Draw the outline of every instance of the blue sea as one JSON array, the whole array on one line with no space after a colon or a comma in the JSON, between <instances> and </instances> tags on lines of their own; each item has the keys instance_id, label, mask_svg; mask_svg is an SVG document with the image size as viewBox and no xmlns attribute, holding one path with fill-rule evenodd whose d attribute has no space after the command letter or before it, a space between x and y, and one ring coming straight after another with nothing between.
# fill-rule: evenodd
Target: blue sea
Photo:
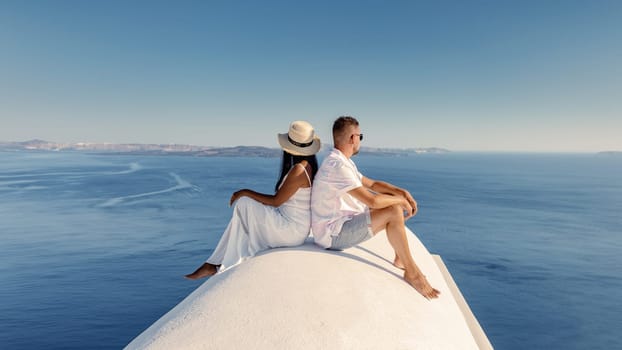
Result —
<instances>
[{"instance_id":1,"label":"blue sea","mask_svg":"<svg viewBox=\"0 0 622 350\"><path fill-rule=\"evenodd\" d=\"M203 283L185 280L183 275L192 271L211 253L228 221L231 211L227 204L232 191L246 187L270 194L277 177L279 158L211 158L46 152L0 152L0 349L119 349L125 345ZM383 179L410 190L419 203L419 214L406 223L432 252L441 255L495 349L622 349L622 308L622 157L591 154L536 154L452 153L394 157L356 156L358 167L367 177Z\"/></svg>"}]
</instances>

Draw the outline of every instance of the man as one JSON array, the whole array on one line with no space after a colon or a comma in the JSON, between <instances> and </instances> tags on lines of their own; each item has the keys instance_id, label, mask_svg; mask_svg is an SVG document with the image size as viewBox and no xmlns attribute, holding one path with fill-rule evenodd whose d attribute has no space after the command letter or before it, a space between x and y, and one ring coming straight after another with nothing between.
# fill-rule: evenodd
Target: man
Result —
<instances>
[{"instance_id":1,"label":"man","mask_svg":"<svg viewBox=\"0 0 622 350\"><path fill-rule=\"evenodd\" d=\"M315 177L312 189L312 230L316 244L327 249L340 250L354 246L370 238L384 229L395 252L394 266L404 269L404 279L426 298L437 298L440 292L432 287L416 265L411 255L406 235L404 222L417 213L417 204L409 192L386 182L369 179L361 174L354 163L350 158L358 153L363 136L357 120L349 116L343 116L334 121L333 128L334 148L324 161Z\"/></svg>"}]
</instances>

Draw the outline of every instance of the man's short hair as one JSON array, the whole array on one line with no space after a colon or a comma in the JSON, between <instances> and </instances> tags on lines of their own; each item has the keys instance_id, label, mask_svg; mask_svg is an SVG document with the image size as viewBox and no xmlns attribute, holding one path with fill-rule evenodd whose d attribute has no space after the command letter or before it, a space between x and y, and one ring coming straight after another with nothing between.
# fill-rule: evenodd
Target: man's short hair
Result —
<instances>
[{"instance_id":1,"label":"man's short hair","mask_svg":"<svg viewBox=\"0 0 622 350\"><path fill-rule=\"evenodd\" d=\"M333 131L333 138L335 138L336 139L339 134L349 126L351 125L358 126L359 122L354 117L350 116L341 116L335 120L333 126L332 133Z\"/></svg>"}]
</instances>

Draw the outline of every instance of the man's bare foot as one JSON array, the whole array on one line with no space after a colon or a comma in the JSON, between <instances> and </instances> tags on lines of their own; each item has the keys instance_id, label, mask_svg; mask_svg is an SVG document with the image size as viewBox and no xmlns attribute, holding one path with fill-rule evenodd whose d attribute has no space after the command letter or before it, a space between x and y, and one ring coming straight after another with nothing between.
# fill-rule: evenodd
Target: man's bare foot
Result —
<instances>
[{"instance_id":1,"label":"man's bare foot","mask_svg":"<svg viewBox=\"0 0 622 350\"><path fill-rule=\"evenodd\" d=\"M438 298L440 292L431 286L427 280L426 277L421 274L414 276L409 274L405 272L404 275L404 279L421 294L428 299Z\"/></svg>"},{"instance_id":2,"label":"man's bare foot","mask_svg":"<svg viewBox=\"0 0 622 350\"><path fill-rule=\"evenodd\" d=\"M184 276L188 279L195 280L202 278L211 276L215 274L216 274L217 270L220 265L214 265L209 263L205 263L192 273Z\"/></svg>"},{"instance_id":3,"label":"man's bare foot","mask_svg":"<svg viewBox=\"0 0 622 350\"><path fill-rule=\"evenodd\" d=\"M396 267L403 270L405 269L405 267L397 255L395 255L395 258L393 264Z\"/></svg>"}]
</instances>

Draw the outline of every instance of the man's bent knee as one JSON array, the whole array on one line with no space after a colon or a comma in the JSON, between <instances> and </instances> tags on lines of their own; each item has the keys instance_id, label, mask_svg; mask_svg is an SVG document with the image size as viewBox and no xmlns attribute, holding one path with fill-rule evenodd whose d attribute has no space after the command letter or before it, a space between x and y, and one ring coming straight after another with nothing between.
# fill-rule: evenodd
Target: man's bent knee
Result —
<instances>
[{"instance_id":1,"label":"man's bent knee","mask_svg":"<svg viewBox=\"0 0 622 350\"><path fill-rule=\"evenodd\" d=\"M384 229L391 223L403 223L404 219L402 207L398 205L394 205L385 208L379 209L373 209L370 211L373 231L376 233Z\"/></svg>"},{"instance_id":2,"label":"man's bent knee","mask_svg":"<svg viewBox=\"0 0 622 350\"><path fill-rule=\"evenodd\" d=\"M390 221L393 222L404 222L404 212L403 208L399 205L395 204L397 205L392 205L390 210Z\"/></svg>"}]
</instances>

